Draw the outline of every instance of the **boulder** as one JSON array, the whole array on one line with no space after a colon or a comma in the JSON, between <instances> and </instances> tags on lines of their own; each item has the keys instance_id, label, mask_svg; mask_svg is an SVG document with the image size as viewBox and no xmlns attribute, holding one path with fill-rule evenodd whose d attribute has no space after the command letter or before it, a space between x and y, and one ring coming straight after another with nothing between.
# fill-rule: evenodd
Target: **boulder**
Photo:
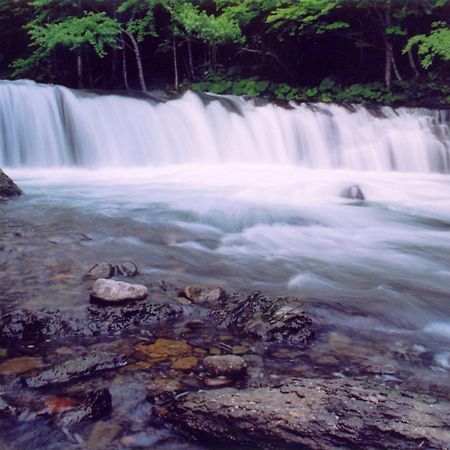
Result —
<instances>
[{"instance_id":1,"label":"boulder","mask_svg":"<svg viewBox=\"0 0 450 450\"><path fill-rule=\"evenodd\" d=\"M9 177L0 169L0 198L6 198L19 196L23 194L22 190L15 184L13 180Z\"/></svg>"},{"instance_id":2,"label":"boulder","mask_svg":"<svg viewBox=\"0 0 450 450\"><path fill-rule=\"evenodd\" d=\"M362 190L359 185L353 185L344 189L341 193L341 197L350 199L363 201L365 200L365 196Z\"/></svg>"},{"instance_id":3,"label":"boulder","mask_svg":"<svg viewBox=\"0 0 450 450\"><path fill-rule=\"evenodd\" d=\"M101 278L94 282L92 288L90 296L93 301L112 305L115 304L120 304L124 302L142 300L146 298L148 294L148 290L144 285L133 284Z\"/></svg>"},{"instance_id":4,"label":"boulder","mask_svg":"<svg viewBox=\"0 0 450 450\"><path fill-rule=\"evenodd\" d=\"M441 449L447 448L450 441L450 403L407 392L401 392L368 382L345 379L292 379L280 387L257 387L241 390L230 388L195 392L174 400L155 412L164 419L172 421L196 435L206 438L222 445L269 449L288 448L298 448L323 450L356 448L375 449L383 448L408 450L412 448Z\"/></svg>"},{"instance_id":5,"label":"boulder","mask_svg":"<svg viewBox=\"0 0 450 450\"><path fill-rule=\"evenodd\" d=\"M245 360L241 357L236 355L215 355L206 357L203 361L203 365L208 374L213 377L223 376L231 378L237 378L245 374L247 369L247 364Z\"/></svg>"},{"instance_id":6,"label":"boulder","mask_svg":"<svg viewBox=\"0 0 450 450\"><path fill-rule=\"evenodd\" d=\"M231 330L270 342L275 342L293 344L306 344L313 336L313 324L301 301L293 297L267 297L257 292L250 295L245 295L237 293L221 298L218 307L210 313L219 325L224 326Z\"/></svg>"}]
</instances>

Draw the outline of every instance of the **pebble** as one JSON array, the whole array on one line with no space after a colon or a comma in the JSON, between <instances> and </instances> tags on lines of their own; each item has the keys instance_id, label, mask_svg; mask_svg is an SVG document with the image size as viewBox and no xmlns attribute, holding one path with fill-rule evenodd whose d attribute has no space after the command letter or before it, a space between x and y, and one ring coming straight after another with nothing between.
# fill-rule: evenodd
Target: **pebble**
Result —
<instances>
[{"instance_id":1,"label":"pebble","mask_svg":"<svg viewBox=\"0 0 450 450\"><path fill-rule=\"evenodd\" d=\"M198 360L196 357L190 356L191 357L187 357L181 358L175 361L171 366L172 369L185 371L190 370L197 366L198 362Z\"/></svg>"},{"instance_id":2,"label":"pebble","mask_svg":"<svg viewBox=\"0 0 450 450\"><path fill-rule=\"evenodd\" d=\"M210 376L216 377L221 376L230 377L234 378L239 377L245 374L247 369L247 364L245 360L240 356L234 355L216 355L204 358L203 363L205 369Z\"/></svg>"},{"instance_id":3,"label":"pebble","mask_svg":"<svg viewBox=\"0 0 450 450\"><path fill-rule=\"evenodd\" d=\"M91 294L91 299L102 303L115 304L127 301L133 301L142 300L146 298L148 294L148 290L145 286L100 278L93 283Z\"/></svg>"},{"instance_id":4,"label":"pebble","mask_svg":"<svg viewBox=\"0 0 450 450\"><path fill-rule=\"evenodd\" d=\"M222 377L212 378L207 378L203 380L204 385L210 388L220 388L228 386L232 384L233 380L229 378L221 376Z\"/></svg>"}]
</instances>

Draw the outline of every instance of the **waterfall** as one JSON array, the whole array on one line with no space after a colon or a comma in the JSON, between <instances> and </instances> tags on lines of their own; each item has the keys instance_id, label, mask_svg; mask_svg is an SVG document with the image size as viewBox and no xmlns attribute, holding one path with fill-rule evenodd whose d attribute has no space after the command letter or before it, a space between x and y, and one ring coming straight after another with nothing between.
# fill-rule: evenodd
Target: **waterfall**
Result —
<instances>
[{"instance_id":1,"label":"waterfall","mask_svg":"<svg viewBox=\"0 0 450 450\"><path fill-rule=\"evenodd\" d=\"M286 164L310 168L333 169L341 168L361 171L450 172L450 129L448 112L422 109L381 107L374 111L361 106L347 107L327 104L301 105L292 104L287 108L271 104L258 105L254 102L231 96L201 96L188 91L180 98L164 102L119 95L100 95L72 90L63 87L37 84L30 81L0 81L0 167L49 167L72 166L92 167L157 166L189 163L194 164Z\"/></svg>"}]
</instances>

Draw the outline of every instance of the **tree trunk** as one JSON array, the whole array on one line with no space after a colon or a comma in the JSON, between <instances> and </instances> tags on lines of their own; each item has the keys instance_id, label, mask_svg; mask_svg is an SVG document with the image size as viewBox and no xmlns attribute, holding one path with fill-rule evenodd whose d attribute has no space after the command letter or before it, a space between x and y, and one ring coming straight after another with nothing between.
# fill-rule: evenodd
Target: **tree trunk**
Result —
<instances>
[{"instance_id":1,"label":"tree trunk","mask_svg":"<svg viewBox=\"0 0 450 450\"><path fill-rule=\"evenodd\" d=\"M123 37L122 35L121 39L122 49L122 74L125 87L126 91L130 89L128 82L128 73L127 68L126 53L126 49Z\"/></svg>"},{"instance_id":2,"label":"tree trunk","mask_svg":"<svg viewBox=\"0 0 450 450\"><path fill-rule=\"evenodd\" d=\"M172 45L173 55L174 75L174 87L177 92L179 85L178 63L177 54L177 46L176 39L177 38L173 37Z\"/></svg>"},{"instance_id":3,"label":"tree trunk","mask_svg":"<svg viewBox=\"0 0 450 450\"><path fill-rule=\"evenodd\" d=\"M78 84L78 88L82 88L83 86L83 69L82 54L81 49L80 47L77 51L77 70Z\"/></svg>"},{"instance_id":4,"label":"tree trunk","mask_svg":"<svg viewBox=\"0 0 450 450\"><path fill-rule=\"evenodd\" d=\"M407 53L408 55L408 59L410 66L412 69L414 73L415 78L419 77L419 72L415 63L413 55L410 49L409 49Z\"/></svg>"},{"instance_id":5,"label":"tree trunk","mask_svg":"<svg viewBox=\"0 0 450 450\"><path fill-rule=\"evenodd\" d=\"M132 44L135 55L140 83L141 89L143 92L147 92L142 62L140 51L138 43L134 37L131 33L127 33L128 36Z\"/></svg>"},{"instance_id":6,"label":"tree trunk","mask_svg":"<svg viewBox=\"0 0 450 450\"><path fill-rule=\"evenodd\" d=\"M188 57L189 71L191 81L196 81L195 78L194 67L193 60L192 47L192 43L190 39L188 39L187 44Z\"/></svg>"}]
</instances>

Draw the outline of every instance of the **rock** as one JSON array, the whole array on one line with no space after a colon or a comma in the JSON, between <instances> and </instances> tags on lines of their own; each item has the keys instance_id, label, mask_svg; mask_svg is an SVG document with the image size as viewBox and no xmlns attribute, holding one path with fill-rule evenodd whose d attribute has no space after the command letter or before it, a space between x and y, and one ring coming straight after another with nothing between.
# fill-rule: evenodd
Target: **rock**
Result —
<instances>
[{"instance_id":1,"label":"rock","mask_svg":"<svg viewBox=\"0 0 450 450\"><path fill-rule=\"evenodd\" d=\"M120 304L124 302L142 300L146 298L148 294L148 290L145 286L100 278L96 280L93 284L90 296L92 301L108 304Z\"/></svg>"},{"instance_id":2,"label":"rock","mask_svg":"<svg viewBox=\"0 0 450 450\"><path fill-rule=\"evenodd\" d=\"M6 198L19 196L23 194L22 190L14 183L10 177L8 177L0 168L0 198Z\"/></svg>"},{"instance_id":3,"label":"rock","mask_svg":"<svg viewBox=\"0 0 450 450\"><path fill-rule=\"evenodd\" d=\"M114 266L114 272L116 276L131 277L135 277L138 273L138 269L136 264L132 261L125 261Z\"/></svg>"},{"instance_id":4,"label":"rock","mask_svg":"<svg viewBox=\"0 0 450 450\"><path fill-rule=\"evenodd\" d=\"M241 357L236 355L215 355L204 358L203 363L204 366L209 375L214 377L223 376L231 378L236 378L242 376L246 373L247 368L247 364L245 360Z\"/></svg>"},{"instance_id":5,"label":"rock","mask_svg":"<svg viewBox=\"0 0 450 450\"><path fill-rule=\"evenodd\" d=\"M18 357L6 361L0 364L0 376L4 376L17 375L25 373L35 369L39 369L43 367L43 362L42 358L38 357Z\"/></svg>"},{"instance_id":6,"label":"rock","mask_svg":"<svg viewBox=\"0 0 450 450\"><path fill-rule=\"evenodd\" d=\"M214 389L218 389L226 387L232 384L233 380L229 378L222 376L221 377L213 378L206 378L202 381L206 387Z\"/></svg>"},{"instance_id":7,"label":"rock","mask_svg":"<svg viewBox=\"0 0 450 450\"><path fill-rule=\"evenodd\" d=\"M149 392L152 396L156 396L160 395L164 393L173 393L181 391L183 387L177 380L173 380L165 378L159 378L152 381L149 386Z\"/></svg>"},{"instance_id":8,"label":"rock","mask_svg":"<svg viewBox=\"0 0 450 450\"><path fill-rule=\"evenodd\" d=\"M196 435L200 435L223 445L273 449L277 448L334 449L363 448L370 449L388 448L392 450L417 448L436 449L448 448L450 440L450 402L438 401L412 393L389 390L373 383L346 379L319 379L292 380L280 387L258 387L241 390L231 388L191 393L156 411L159 416L179 424Z\"/></svg>"},{"instance_id":9,"label":"rock","mask_svg":"<svg viewBox=\"0 0 450 450\"><path fill-rule=\"evenodd\" d=\"M184 297L189 300L195 303L210 302L216 302L223 298L226 294L224 289L220 287L208 287L190 286L186 286L179 294L179 296Z\"/></svg>"},{"instance_id":10,"label":"rock","mask_svg":"<svg viewBox=\"0 0 450 450\"><path fill-rule=\"evenodd\" d=\"M341 197L355 200L359 200L364 201L365 197L359 185L353 185L344 189L341 193Z\"/></svg>"},{"instance_id":11,"label":"rock","mask_svg":"<svg viewBox=\"0 0 450 450\"><path fill-rule=\"evenodd\" d=\"M197 366L199 360L195 357L192 356L188 357L181 358L175 361L171 366L172 369L176 370L180 370L187 371L192 369Z\"/></svg>"},{"instance_id":12,"label":"rock","mask_svg":"<svg viewBox=\"0 0 450 450\"><path fill-rule=\"evenodd\" d=\"M249 349L247 347L243 346L233 346L232 349L232 353L235 355L244 355L248 353L249 351Z\"/></svg>"},{"instance_id":13,"label":"rock","mask_svg":"<svg viewBox=\"0 0 450 450\"><path fill-rule=\"evenodd\" d=\"M158 324L165 321L171 321L181 316L183 312L181 307L167 304L153 304L145 301L125 305L121 307L107 308L103 306L91 305L88 309L88 314L87 318L81 318L72 313L46 308L37 311L19 310L0 317L0 342L8 342L20 340L29 340L38 341L53 336L65 337L72 336L93 336L115 334L123 330L144 325L148 326Z\"/></svg>"},{"instance_id":14,"label":"rock","mask_svg":"<svg viewBox=\"0 0 450 450\"><path fill-rule=\"evenodd\" d=\"M88 450L102 450L110 448L112 443L116 437L121 431L121 427L117 424L100 421L96 423L91 431L87 441L86 446Z\"/></svg>"},{"instance_id":15,"label":"rock","mask_svg":"<svg viewBox=\"0 0 450 450\"><path fill-rule=\"evenodd\" d=\"M192 352L191 346L182 340L174 340L162 338L158 338L153 344L138 344L138 351L147 357L154 359L167 359L172 357L176 357L188 354Z\"/></svg>"},{"instance_id":16,"label":"rock","mask_svg":"<svg viewBox=\"0 0 450 450\"><path fill-rule=\"evenodd\" d=\"M293 344L306 344L314 336L312 321L306 312L303 303L294 297L278 297L274 298L262 296L258 291L248 296L236 293L221 299L217 308L210 313L217 323L230 329L269 342L275 342Z\"/></svg>"},{"instance_id":17,"label":"rock","mask_svg":"<svg viewBox=\"0 0 450 450\"><path fill-rule=\"evenodd\" d=\"M96 264L88 270L89 271L85 274L85 278L92 279L97 279L101 278L106 279L111 278L114 274L114 270L113 266L109 263L103 262Z\"/></svg>"},{"instance_id":18,"label":"rock","mask_svg":"<svg viewBox=\"0 0 450 450\"><path fill-rule=\"evenodd\" d=\"M84 356L71 359L56 365L51 368L46 370L35 376L24 378L25 385L30 388L39 388L61 384L73 381L85 377L92 376L100 371L117 368L126 365L127 362L124 356L105 352L92 352Z\"/></svg>"},{"instance_id":19,"label":"rock","mask_svg":"<svg viewBox=\"0 0 450 450\"><path fill-rule=\"evenodd\" d=\"M86 396L81 406L64 414L59 421L59 424L63 427L68 427L85 420L97 420L110 414L112 407L112 400L111 395L108 389L105 388L89 392Z\"/></svg>"},{"instance_id":20,"label":"rock","mask_svg":"<svg viewBox=\"0 0 450 450\"><path fill-rule=\"evenodd\" d=\"M17 413L16 408L15 408L8 403L0 396L0 419L1 417L10 416L15 416Z\"/></svg>"}]
</instances>

